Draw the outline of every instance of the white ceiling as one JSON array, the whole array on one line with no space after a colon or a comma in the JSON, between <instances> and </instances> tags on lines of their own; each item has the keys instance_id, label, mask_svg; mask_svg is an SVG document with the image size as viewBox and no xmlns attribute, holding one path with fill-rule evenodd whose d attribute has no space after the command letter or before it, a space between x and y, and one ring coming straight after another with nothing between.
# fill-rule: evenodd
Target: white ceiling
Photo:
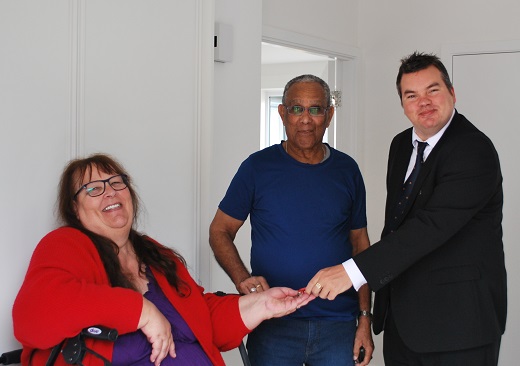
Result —
<instances>
[{"instance_id":1,"label":"white ceiling","mask_svg":"<svg viewBox=\"0 0 520 366\"><path fill-rule=\"evenodd\" d=\"M323 55L319 55L300 50L272 44L262 42L261 59L261 63L264 64L292 63L297 62L324 61L330 59Z\"/></svg>"}]
</instances>

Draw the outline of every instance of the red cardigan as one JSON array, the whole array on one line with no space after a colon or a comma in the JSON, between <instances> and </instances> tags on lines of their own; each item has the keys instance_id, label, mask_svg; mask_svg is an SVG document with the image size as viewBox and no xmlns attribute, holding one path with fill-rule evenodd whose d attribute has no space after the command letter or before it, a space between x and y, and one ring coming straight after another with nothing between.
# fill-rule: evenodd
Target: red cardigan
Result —
<instances>
[{"instance_id":1,"label":"red cardigan","mask_svg":"<svg viewBox=\"0 0 520 366\"><path fill-rule=\"evenodd\" d=\"M51 348L66 338L76 336L83 328L93 325L100 325L117 329L120 334L136 331L142 308L143 296L136 291L111 286L96 248L88 237L76 229L65 227L53 231L44 237L35 249L24 281L13 306L13 320L15 337L23 344L22 365L28 365L31 352L31 364L36 366L45 364ZM214 365L225 365L220 352L236 348L249 330L244 324L239 311L237 295L220 297L210 293L204 294L203 288L197 285L183 264L176 257L178 276L191 287L191 294L186 297L180 297L174 288L169 285L165 277L152 267L152 271L163 292L191 328L204 350ZM87 339L87 346L111 360L113 347L113 342ZM87 353L84 362L84 366L102 364L102 360ZM57 358L56 366L66 365L62 356Z\"/></svg>"}]
</instances>

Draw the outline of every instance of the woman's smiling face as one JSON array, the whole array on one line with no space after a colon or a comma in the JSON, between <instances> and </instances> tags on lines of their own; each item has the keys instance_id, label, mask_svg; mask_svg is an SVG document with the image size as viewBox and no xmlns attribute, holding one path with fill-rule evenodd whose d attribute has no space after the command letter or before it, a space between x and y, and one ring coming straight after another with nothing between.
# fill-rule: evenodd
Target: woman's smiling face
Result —
<instances>
[{"instance_id":1,"label":"woman's smiling face","mask_svg":"<svg viewBox=\"0 0 520 366\"><path fill-rule=\"evenodd\" d=\"M127 239L132 226L134 217L132 197L128 188L121 190L114 190L108 182L106 182L104 194L94 197L89 196L84 188L78 195L75 202L76 212L78 218L85 228L97 234L104 236L113 240L117 243L116 238L126 235ZM91 170L86 172L80 183L80 186L93 181L104 180L116 175L103 172L93 166Z\"/></svg>"}]
</instances>

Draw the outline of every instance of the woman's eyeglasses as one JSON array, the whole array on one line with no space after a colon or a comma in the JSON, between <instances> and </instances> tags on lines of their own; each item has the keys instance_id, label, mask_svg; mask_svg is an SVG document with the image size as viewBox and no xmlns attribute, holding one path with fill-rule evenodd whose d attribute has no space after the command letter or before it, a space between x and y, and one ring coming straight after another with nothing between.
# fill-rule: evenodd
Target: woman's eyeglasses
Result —
<instances>
[{"instance_id":1,"label":"woman's eyeglasses","mask_svg":"<svg viewBox=\"0 0 520 366\"><path fill-rule=\"evenodd\" d=\"M76 193L73 198L75 200L78 194L83 190L85 190L88 196L93 197L100 196L105 192L106 184L107 182L114 190L119 191L125 189L128 185L127 175L123 174L119 174L104 180L100 180L92 181L83 185Z\"/></svg>"}]
</instances>

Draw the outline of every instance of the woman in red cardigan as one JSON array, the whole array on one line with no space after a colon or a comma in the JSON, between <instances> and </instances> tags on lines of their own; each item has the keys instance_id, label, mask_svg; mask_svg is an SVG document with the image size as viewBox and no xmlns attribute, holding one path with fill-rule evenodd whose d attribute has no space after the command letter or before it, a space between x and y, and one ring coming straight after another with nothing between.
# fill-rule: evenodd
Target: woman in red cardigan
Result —
<instances>
[{"instance_id":1,"label":"woman in red cardigan","mask_svg":"<svg viewBox=\"0 0 520 366\"><path fill-rule=\"evenodd\" d=\"M139 201L128 174L118 162L105 154L96 154L84 159L73 160L66 167L61 177L58 204L59 215L65 226L51 232L41 240L34 252L23 284L13 306L14 335L23 344L22 365L44 365L53 347L67 338L73 337L90 325L100 325L117 329L120 335L116 342L87 338L85 345L107 359L114 365L225 365L220 352L236 348L247 334L263 320L285 315L308 303L313 297L288 288L273 288L267 291L239 297L234 295L222 297L203 292L187 271L184 260L178 253L137 232L134 227ZM87 353L83 362L84 366L102 364L102 359ZM59 356L56 365L65 365L64 358Z\"/></svg>"}]
</instances>

